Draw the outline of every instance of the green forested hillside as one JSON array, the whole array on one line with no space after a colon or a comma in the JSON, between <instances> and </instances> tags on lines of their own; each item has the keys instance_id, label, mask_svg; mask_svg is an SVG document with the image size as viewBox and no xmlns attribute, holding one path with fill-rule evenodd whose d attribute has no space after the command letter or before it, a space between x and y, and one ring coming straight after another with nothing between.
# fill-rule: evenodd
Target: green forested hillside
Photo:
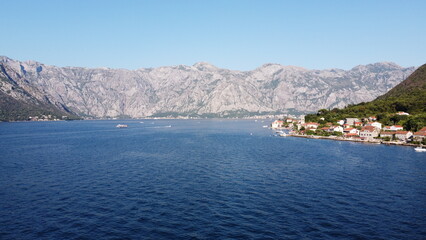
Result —
<instances>
[{"instance_id":1,"label":"green forested hillside","mask_svg":"<svg viewBox=\"0 0 426 240\"><path fill-rule=\"evenodd\" d=\"M332 122L349 117L365 118L371 116L376 116L378 121L386 125L398 124L403 125L405 129L415 131L424 126L426 126L426 64L420 67L405 80L396 86L387 93L370 102L362 103L348 106L343 109L334 109L330 110L324 109L319 110L317 114L310 114L306 116L306 121L319 121ZM395 115L396 113L402 111L411 114L408 116ZM319 119L324 118L324 120Z\"/></svg>"}]
</instances>

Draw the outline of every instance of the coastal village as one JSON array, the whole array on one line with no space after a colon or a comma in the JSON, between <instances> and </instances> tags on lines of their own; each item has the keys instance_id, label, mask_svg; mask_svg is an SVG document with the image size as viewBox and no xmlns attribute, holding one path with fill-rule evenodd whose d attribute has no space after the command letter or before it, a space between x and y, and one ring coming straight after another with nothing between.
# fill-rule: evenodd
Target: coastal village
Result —
<instances>
[{"instance_id":1,"label":"coastal village","mask_svg":"<svg viewBox=\"0 0 426 240\"><path fill-rule=\"evenodd\" d=\"M68 118L67 116L63 116L60 118L54 115L50 115L51 114L47 115L33 116L28 117L28 121L56 121L67 120Z\"/></svg>"},{"instance_id":2,"label":"coastal village","mask_svg":"<svg viewBox=\"0 0 426 240\"><path fill-rule=\"evenodd\" d=\"M399 125L385 126L382 123L378 122L375 116L360 119L356 118L347 118L339 120L335 122L320 123L316 122L305 122L304 116L297 118L286 117L276 120L271 124L271 128L277 131L280 136L288 136L314 138L329 139L347 141L367 142L368 143L404 145L412 145L425 144L426 140L426 126L416 132L408 131ZM403 112L398 112L397 115L409 115L409 113ZM282 130L288 130L288 133L287 133ZM324 120L322 117L320 120Z\"/></svg>"}]
</instances>

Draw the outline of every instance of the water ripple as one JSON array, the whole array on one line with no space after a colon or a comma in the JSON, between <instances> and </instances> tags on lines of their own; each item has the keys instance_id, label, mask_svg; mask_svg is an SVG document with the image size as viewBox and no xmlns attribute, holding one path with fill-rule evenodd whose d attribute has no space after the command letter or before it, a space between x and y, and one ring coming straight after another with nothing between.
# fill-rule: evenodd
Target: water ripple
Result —
<instances>
[{"instance_id":1,"label":"water ripple","mask_svg":"<svg viewBox=\"0 0 426 240\"><path fill-rule=\"evenodd\" d=\"M96 121L49 125L43 123L34 125L22 123L18 125L8 124L0 141L0 239L256 239L423 239L426 234L426 163L406 148L291 138L272 138L269 131L253 121L176 121L160 120L155 126L174 126L170 128L147 128L129 121L129 128L122 132L114 128L117 123L110 121Z\"/></svg>"}]
</instances>

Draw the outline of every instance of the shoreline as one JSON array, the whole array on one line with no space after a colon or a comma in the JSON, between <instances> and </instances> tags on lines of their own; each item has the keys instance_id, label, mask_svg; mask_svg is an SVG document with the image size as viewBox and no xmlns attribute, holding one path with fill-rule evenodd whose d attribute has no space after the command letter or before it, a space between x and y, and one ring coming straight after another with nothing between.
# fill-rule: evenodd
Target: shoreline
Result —
<instances>
[{"instance_id":1,"label":"shoreline","mask_svg":"<svg viewBox=\"0 0 426 240\"><path fill-rule=\"evenodd\" d=\"M270 118L260 118L256 119L246 118L137 118L131 119L133 118L125 119L114 119L100 118L98 119L85 119L59 120L41 120L37 121L27 120L7 121L1 121L0 119L0 123L7 123L28 122L53 122L74 121L131 121L150 120L246 120L265 121L269 121L272 119ZM282 130L288 128L279 128Z\"/></svg>"},{"instance_id":2,"label":"shoreline","mask_svg":"<svg viewBox=\"0 0 426 240\"><path fill-rule=\"evenodd\" d=\"M266 117L262 118L167 118L163 117L159 118L148 117L145 117L141 118L121 118L117 119L109 118L98 118L76 119L69 119L47 120L20 120L6 121L0 120L0 124L2 122L7 122L11 123L16 122L47 122L66 121L94 121L99 120L120 121L130 121L135 120L133 121L144 120L247 120L264 121L268 121L273 119L271 118ZM282 129L288 129L286 128L279 128Z\"/></svg>"},{"instance_id":3,"label":"shoreline","mask_svg":"<svg viewBox=\"0 0 426 240\"><path fill-rule=\"evenodd\" d=\"M401 146L412 147L416 147L419 145L417 144L408 143L396 142L386 142L378 140L379 141L370 141L353 139L336 137L317 136L313 135L306 135L292 134L286 135L290 137L295 137L313 139L322 139L338 141L346 141L362 143L369 144L379 144L392 145Z\"/></svg>"}]
</instances>

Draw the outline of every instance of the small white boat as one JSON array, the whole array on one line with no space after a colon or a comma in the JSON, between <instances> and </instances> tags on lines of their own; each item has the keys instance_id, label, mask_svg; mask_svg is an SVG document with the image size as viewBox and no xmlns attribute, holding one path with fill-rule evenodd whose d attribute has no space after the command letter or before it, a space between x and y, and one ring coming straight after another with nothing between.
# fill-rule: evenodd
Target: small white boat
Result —
<instances>
[{"instance_id":1,"label":"small white boat","mask_svg":"<svg viewBox=\"0 0 426 240\"><path fill-rule=\"evenodd\" d=\"M421 147L417 147L413 149L417 152L426 152L426 148Z\"/></svg>"},{"instance_id":2,"label":"small white boat","mask_svg":"<svg viewBox=\"0 0 426 240\"><path fill-rule=\"evenodd\" d=\"M264 125L263 128L268 128L268 125Z\"/></svg>"},{"instance_id":3,"label":"small white boat","mask_svg":"<svg viewBox=\"0 0 426 240\"><path fill-rule=\"evenodd\" d=\"M129 126L124 124L123 124L119 124L115 126L118 128L126 128Z\"/></svg>"}]
</instances>

